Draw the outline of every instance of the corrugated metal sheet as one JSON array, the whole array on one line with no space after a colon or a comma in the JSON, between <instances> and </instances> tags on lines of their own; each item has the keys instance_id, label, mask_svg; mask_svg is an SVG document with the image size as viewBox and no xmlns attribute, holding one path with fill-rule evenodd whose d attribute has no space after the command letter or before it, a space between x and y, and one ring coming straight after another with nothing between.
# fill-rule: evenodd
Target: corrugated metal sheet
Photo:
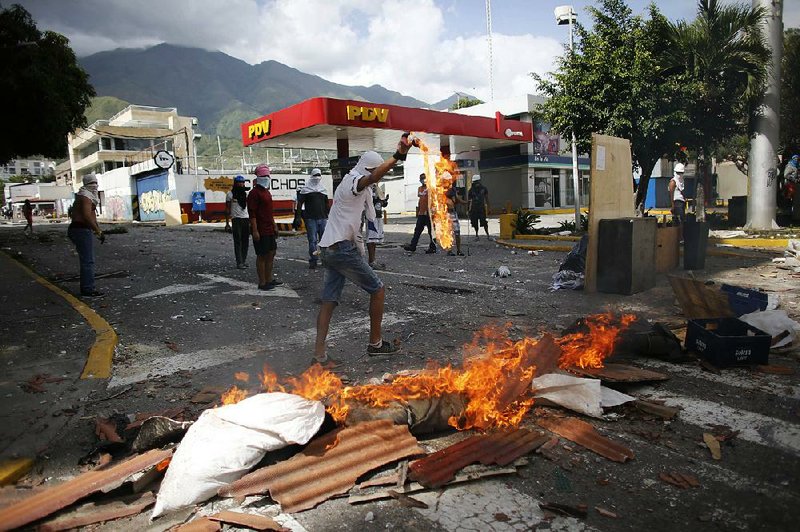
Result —
<instances>
[{"instance_id":1,"label":"corrugated metal sheet","mask_svg":"<svg viewBox=\"0 0 800 532\"><path fill-rule=\"evenodd\" d=\"M470 464L478 462L484 465L496 464L502 466L508 465L519 457L536 449L550 438L542 432L519 429L488 435L475 435L410 464L410 476L424 486L431 488L438 488L453 479L457 471Z\"/></svg>"},{"instance_id":2,"label":"corrugated metal sheet","mask_svg":"<svg viewBox=\"0 0 800 532\"><path fill-rule=\"evenodd\" d=\"M104 469L91 471L18 502L0 510L0 530L8 530L20 527L49 515L65 507L86 496L98 491L107 492L117 487L129 477L134 474L154 466L172 455L173 450L153 450L146 453L135 456L125 461Z\"/></svg>"},{"instance_id":3,"label":"corrugated metal sheet","mask_svg":"<svg viewBox=\"0 0 800 532\"><path fill-rule=\"evenodd\" d=\"M624 382L628 383L669 380L670 376L666 374L623 364L608 363L602 368L583 368L573 367L568 370L581 376L597 378L607 382Z\"/></svg>"},{"instance_id":4,"label":"corrugated metal sheet","mask_svg":"<svg viewBox=\"0 0 800 532\"><path fill-rule=\"evenodd\" d=\"M599 434L592 425L576 418L540 418L536 420L537 424L548 430L584 447L613 461L624 462L635 457L632 450Z\"/></svg>"},{"instance_id":5,"label":"corrugated metal sheet","mask_svg":"<svg viewBox=\"0 0 800 532\"><path fill-rule=\"evenodd\" d=\"M425 454L405 425L396 425L387 420L365 422L332 432L314 440L300 453L288 460L253 472L218 491L221 496L242 498L248 495L269 492L272 498L280 503L284 512L296 512L312 508L335 495L348 491L360 476L380 466L406 457Z\"/></svg>"}]
</instances>

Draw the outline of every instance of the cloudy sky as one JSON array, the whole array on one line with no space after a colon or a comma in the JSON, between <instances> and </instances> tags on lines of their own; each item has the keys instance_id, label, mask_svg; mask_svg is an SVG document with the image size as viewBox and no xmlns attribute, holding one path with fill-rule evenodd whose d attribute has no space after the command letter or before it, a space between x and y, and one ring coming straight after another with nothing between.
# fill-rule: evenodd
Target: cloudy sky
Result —
<instances>
[{"instance_id":1,"label":"cloudy sky","mask_svg":"<svg viewBox=\"0 0 800 532\"><path fill-rule=\"evenodd\" d=\"M563 0L492 0L492 84L490 79L485 0L64 0L14 0L29 9L41 29L50 29L66 35L79 56L121 47L144 47L164 42L221 51L252 64L271 59L332 81L349 85L380 85L428 102L435 102L457 92L469 93L488 101L492 86L495 99L535 91L529 72L547 73L568 40L568 27L554 25L553 8L568 3ZM657 1L669 19L692 19L696 10L696 0ZM800 0L785 0L784 22L787 27L800 27ZM588 22L585 8L591 1L577 0L573 4L581 21ZM627 0L636 13L644 12L650 0Z\"/></svg>"}]
</instances>

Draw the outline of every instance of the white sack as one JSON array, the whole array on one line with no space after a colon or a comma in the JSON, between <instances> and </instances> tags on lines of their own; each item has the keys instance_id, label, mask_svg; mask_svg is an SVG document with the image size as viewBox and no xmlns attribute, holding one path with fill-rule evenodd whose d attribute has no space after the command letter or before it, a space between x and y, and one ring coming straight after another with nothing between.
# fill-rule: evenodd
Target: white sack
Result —
<instances>
[{"instance_id":1,"label":"white sack","mask_svg":"<svg viewBox=\"0 0 800 532\"><path fill-rule=\"evenodd\" d=\"M533 379L532 386L536 398L543 398L568 409L593 417L601 417L603 413L602 408L616 406L635 399L634 398L602 386L599 379L582 378L556 373L549 373Z\"/></svg>"},{"instance_id":2,"label":"white sack","mask_svg":"<svg viewBox=\"0 0 800 532\"><path fill-rule=\"evenodd\" d=\"M204 411L187 433L173 456L161 486L151 518L155 518L165 513L201 502L215 495L220 487L239 479L261 460L267 452L293 444L305 444L316 434L323 422L325 413L323 403L308 400L296 395L281 393L263 393L245 399L238 403Z\"/></svg>"},{"instance_id":3,"label":"white sack","mask_svg":"<svg viewBox=\"0 0 800 532\"><path fill-rule=\"evenodd\" d=\"M789 335L771 347L774 348L781 347L794 342L800 335L800 324L790 318L784 310L765 310L743 315L739 319L749 324L774 337L777 336L785 331L789 331Z\"/></svg>"}]
</instances>

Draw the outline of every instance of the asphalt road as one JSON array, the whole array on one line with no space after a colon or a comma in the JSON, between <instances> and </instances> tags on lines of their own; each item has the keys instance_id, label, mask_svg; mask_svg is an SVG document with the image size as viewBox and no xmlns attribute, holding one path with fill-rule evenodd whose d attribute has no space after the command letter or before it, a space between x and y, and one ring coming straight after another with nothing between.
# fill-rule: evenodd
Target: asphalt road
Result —
<instances>
[{"instance_id":1,"label":"asphalt road","mask_svg":"<svg viewBox=\"0 0 800 532\"><path fill-rule=\"evenodd\" d=\"M3 407L0 411L2 457L15 455L35 441L40 460L34 475L63 479L80 471L77 461L97 444L93 420L96 415L158 411L181 405L191 417L209 405L193 405L189 399L206 386L228 388L240 370L256 375L265 363L280 375L299 374L310 362L323 271L307 269L305 237L280 238L276 271L286 288L269 292L257 291L253 256L248 270L236 270L230 235L211 224L170 228L129 224L127 233L109 235L106 244L97 248L98 288L108 295L90 303L117 331L120 341L110 381L77 379L92 334L78 315L47 290L26 279L3 259L2 326ZM741 368L711 374L694 363L678 365L640 358L635 364L669 374L671 379L659 384L627 386L622 391L684 408L673 421L665 421L624 406L603 420L590 420L604 434L632 448L636 459L624 464L614 463L563 439L548 458L533 454L517 475L484 480L419 496L431 509L408 509L393 501L351 506L343 499L330 501L309 512L279 517L293 530L657 530L795 530L800 511L800 392L797 352L772 356L770 362L794 369L794 375L769 375ZM390 372L423 367L427 361L460 364L462 347L485 325L510 323L512 336L536 335L544 330L556 333L582 316L610 309L635 313L640 320L681 320L667 278L660 275L656 288L629 297L547 289L564 253L543 252L536 256L499 247L493 242L465 237L466 258L406 253L399 247L409 239L410 224L389 224L386 244L378 250L378 260L386 265L379 274L387 286L385 337L402 341L401 356L366 358L368 297L349 284L335 313L329 340L329 354L345 363L336 372L356 384ZM19 226L0 226L1 249L68 291L77 292L78 261L62 224L36 226L37 238L25 239ZM749 257L708 257L706 270L697 277L772 290L782 297L783 307L798 320L797 278L772 266L769 254L751 253ZM713 460L701 436L720 425L740 433L722 445L722 460ZM587 504L588 518L546 517L536 503ZM45 393L24 392L18 384L40 373L63 376L66 380L45 385ZM659 473L676 471L696 476L701 486L682 490L659 480ZM421 441L432 450L464 436L450 432ZM124 522L124 527L146 528L145 514ZM503 279L491 276L499 265L509 266L513 276ZM542 408L531 413L523 424L535 426L534 419L554 409ZM615 513L617 518L601 516L595 506ZM268 501L256 504L277 513ZM154 529L164 529L168 521L155 522Z\"/></svg>"}]
</instances>

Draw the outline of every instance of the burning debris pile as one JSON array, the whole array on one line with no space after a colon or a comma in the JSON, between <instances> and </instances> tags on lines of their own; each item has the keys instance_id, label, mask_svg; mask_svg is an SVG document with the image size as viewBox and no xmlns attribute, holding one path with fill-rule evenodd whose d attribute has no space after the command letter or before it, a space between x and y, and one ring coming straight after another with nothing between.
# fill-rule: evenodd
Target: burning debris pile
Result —
<instances>
[{"instance_id":1,"label":"burning debris pile","mask_svg":"<svg viewBox=\"0 0 800 532\"><path fill-rule=\"evenodd\" d=\"M430 365L417 373L399 376L387 383L349 386L333 373L316 364L299 376L281 379L266 367L255 384L245 372L234 375L239 384L221 395L221 406L205 411L188 431L175 451L170 447L150 450L131 459L94 470L0 510L0 522L23 526L36 522L41 525L70 514L67 506L100 490L110 492L133 481L136 493L145 492L135 503L117 501L117 513L102 509L80 517L83 525L133 514L155 503L153 517L177 508L200 503L216 495L240 500L249 495L270 495L287 512L303 511L333 497L349 492L363 475L394 462L405 464L392 479L397 490L362 492L368 486L381 486L381 480L363 484L351 498L353 503L394 496L408 504L421 504L406 493L492 475L513 473L520 457L550 444L553 438L540 430L517 429L535 402L532 380L560 368L601 368L620 334L635 318L608 314L587 317L559 339L545 332L536 338L510 339L507 328L488 328L480 331L465 349L463 367ZM537 419L542 427L615 461L633 459L631 451L580 424L579 420L568 418L559 422ZM429 455L413 435L449 429L482 431ZM307 446L289 459L264 467L257 466L269 452L294 443ZM485 465L476 473L458 474L461 469L477 462ZM245 520L256 516L225 514L225 519ZM219 524L220 515L200 518ZM272 522L272 529L281 529L280 523ZM256 394L244 386L260 388ZM268 406L292 404L290 408ZM407 476L416 481L407 485ZM331 419L323 423L324 413Z\"/></svg>"}]
</instances>

